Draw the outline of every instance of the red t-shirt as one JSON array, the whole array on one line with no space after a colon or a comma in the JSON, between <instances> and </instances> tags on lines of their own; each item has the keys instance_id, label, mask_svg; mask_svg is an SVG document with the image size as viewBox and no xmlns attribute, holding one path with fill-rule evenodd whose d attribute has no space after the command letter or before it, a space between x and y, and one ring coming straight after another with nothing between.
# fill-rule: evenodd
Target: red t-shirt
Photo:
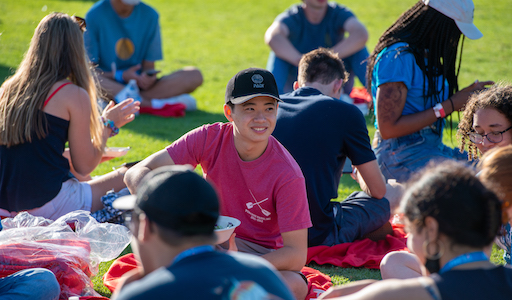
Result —
<instances>
[{"instance_id":1,"label":"red t-shirt","mask_svg":"<svg viewBox=\"0 0 512 300\"><path fill-rule=\"evenodd\" d=\"M301 170L289 152L271 135L266 151L254 161L241 161L234 144L233 129L232 123L216 123L203 126L189 132L166 148L175 164L189 164L193 166L201 165L205 179L212 183L216 188L221 200L221 214L239 219L242 223L235 231L238 237L272 249L277 249L283 246L281 232L287 232L312 227L306 193L305 182Z\"/></svg>"}]
</instances>

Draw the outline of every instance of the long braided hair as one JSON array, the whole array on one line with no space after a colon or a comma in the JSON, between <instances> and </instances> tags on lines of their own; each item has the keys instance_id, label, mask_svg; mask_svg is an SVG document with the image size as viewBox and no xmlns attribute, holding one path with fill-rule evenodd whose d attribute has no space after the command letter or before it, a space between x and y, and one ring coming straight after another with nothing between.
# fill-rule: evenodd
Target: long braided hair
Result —
<instances>
[{"instance_id":1,"label":"long braided hair","mask_svg":"<svg viewBox=\"0 0 512 300\"><path fill-rule=\"evenodd\" d=\"M413 54L417 64L423 72L424 76L423 90L425 108L430 107L445 100L439 98L445 93L445 84L438 88L437 81L439 75L448 82L448 93L449 97L459 90L457 79L460 68L464 35L461 43L458 67L456 68L457 53L461 32L453 20L443 14L419 1L410 9L402 14L396 22L383 33L368 60L366 78L368 90L371 90L371 83L374 69L379 53L387 47L400 42L408 43L408 47L404 47L399 51L405 51ZM441 134L442 120L437 120L435 132Z\"/></svg>"}]
</instances>

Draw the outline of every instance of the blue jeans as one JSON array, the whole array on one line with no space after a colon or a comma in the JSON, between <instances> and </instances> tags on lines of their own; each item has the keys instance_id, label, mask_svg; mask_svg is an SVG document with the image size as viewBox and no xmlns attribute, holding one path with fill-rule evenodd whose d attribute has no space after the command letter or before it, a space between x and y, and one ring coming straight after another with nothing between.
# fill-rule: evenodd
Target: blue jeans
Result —
<instances>
[{"instance_id":1,"label":"blue jeans","mask_svg":"<svg viewBox=\"0 0 512 300\"><path fill-rule=\"evenodd\" d=\"M279 93L282 94L293 91L293 83L297 80L298 68L276 56L274 52L271 50L267 63L267 69L272 72L275 78ZM350 94L354 84L354 77L355 75L364 86L366 83L366 68L367 64L366 60L369 55L367 48L365 46L364 48L343 60L346 70L350 75L348 82L343 87L345 94Z\"/></svg>"},{"instance_id":2,"label":"blue jeans","mask_svg":"<svg viewBox=\"0 0 512 300\"><path fill-rule=\"evenodd\" d=\"M452 159L468 162L467 152L460 153L459 148L452 148L448 147L442 143L442 135L438 135L431 130L433 129L427 127L419 131L402 137L384 140L380 135L379 130L376 131L373 144L378 163L381 170L386 179L395 179L399 182L406 182L411 176L419 171L431 161L440 161L448 159Z\"/></svg>"},{"instance_id":3,"label":"blue jeans","mask_svg":"<svg viewBox=\"0 0 512 300\"><path fill-rule=\"evenodd\" d=\"M51 300L59 298L60 288L58 283L53 273L47 269L41 268L35 268L19 271L4 278L0 278L0 298L3 300L27 299L36 300Z\"/></svg>"}]
</instances>

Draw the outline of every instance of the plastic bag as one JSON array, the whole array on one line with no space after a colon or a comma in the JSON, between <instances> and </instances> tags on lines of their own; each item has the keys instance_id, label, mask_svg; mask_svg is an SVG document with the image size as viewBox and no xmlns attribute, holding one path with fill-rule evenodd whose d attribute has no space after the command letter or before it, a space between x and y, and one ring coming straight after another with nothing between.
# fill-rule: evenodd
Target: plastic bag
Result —
<instances>
[{"instance_id":1,"label":"plastic bag","mask_svg":"<svg viewBox=\"0 0 512 300\"><path fill-rule=\"evenodd\" d=\"M100 296L93 289L90 278L98 272L99 263L112 260L118 256L130 242L131 234L125 226L107 223L99 223L92 217L88 211L74 211L63 216L55 221L33 216L26 212L19 213L16 217L2 220L3 229L0 233L0 278L26 268L43 267L53 271L61 287L60 299L67 299L71 296Z\"/></svg>"}]
</instances>

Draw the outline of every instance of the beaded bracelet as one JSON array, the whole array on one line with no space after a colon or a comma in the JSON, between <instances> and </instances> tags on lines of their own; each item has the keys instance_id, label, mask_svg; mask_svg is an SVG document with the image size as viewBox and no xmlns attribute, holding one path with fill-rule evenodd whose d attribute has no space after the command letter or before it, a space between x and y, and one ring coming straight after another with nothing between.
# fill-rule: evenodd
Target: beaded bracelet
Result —
<instances>
[{"instance_id":1,"label":"beaded bracelet","mask_svg":"<svg viewBox=\"0 0 512 300\"><path fill-rule=\"evenodd\" d=\"M106 118L102 116L100 116L100 120L103 124L106 127L111 129L111 132L110 137L112 137L118 134L119 133L119 129L112 120Z\"/></svg>"}]
</instances>

